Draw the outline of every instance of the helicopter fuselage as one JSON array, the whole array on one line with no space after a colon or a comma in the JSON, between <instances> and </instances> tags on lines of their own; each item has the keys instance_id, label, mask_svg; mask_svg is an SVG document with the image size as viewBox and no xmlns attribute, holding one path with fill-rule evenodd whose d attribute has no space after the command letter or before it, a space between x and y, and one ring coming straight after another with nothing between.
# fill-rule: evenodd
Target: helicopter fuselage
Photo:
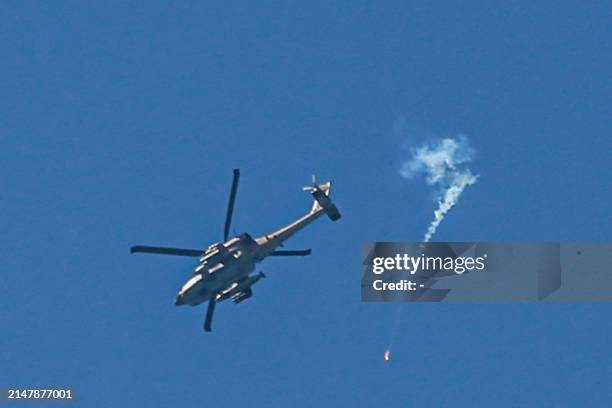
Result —
<instances>
[{"instance_id":1,"label":"helicopter fuselage","mask_svg":"<svg viewBox=\"0 0 612 408\"><path fill-rule=\"evenodd\" d=\"M257 264L276 250L284 241L324 213L324 208L317 208L290 224L270 234L254 239L247 233L240 234L224 243L216 243L209 246L204 252L191 277L183 284L176 297L175 304L180 305L188 304L194 306L209 300L219 301L227 299L241 300L245 294L250 294L250 287L266 275L260 274L249 276L254 270Z\"/></svg>"}]
</instances>

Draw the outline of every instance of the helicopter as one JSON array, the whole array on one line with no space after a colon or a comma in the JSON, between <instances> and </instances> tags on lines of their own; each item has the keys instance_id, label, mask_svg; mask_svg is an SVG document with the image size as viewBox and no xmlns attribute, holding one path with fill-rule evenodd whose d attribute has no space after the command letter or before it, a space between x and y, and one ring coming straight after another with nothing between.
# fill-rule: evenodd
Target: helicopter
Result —
<instances>
[{"instance_id":1,"label":"helicopter","mask_svg":"<svg viewBox=\"0 0 612 408\"><path fill-rule=\"evenodd\" d=\"M254 295L251 287L266 275L262 272L253 274L257 264L269 256L309 256L312 249L300 250L278 250L282 243L325 213L333 222L339 220L342 216L329 196L331 188L331 181L318 185L313 174L311 185L303 187L303 191L308 191L313 199L312 206L308 212L293 222L274 231L254 239L247 233L243 233L229 239L229 233L234 210L240 173L240 169L234 169L224 228L223 242L213 243L203 250L139 245L132 246L129 253L143 253L195 257L200 259L192 274L181 287L175 299L175 304L195 306L209 301L203 327L206 332L211 332L214 312L217 303L229 299L238 304Z\"/></svg>"}]
</instances>

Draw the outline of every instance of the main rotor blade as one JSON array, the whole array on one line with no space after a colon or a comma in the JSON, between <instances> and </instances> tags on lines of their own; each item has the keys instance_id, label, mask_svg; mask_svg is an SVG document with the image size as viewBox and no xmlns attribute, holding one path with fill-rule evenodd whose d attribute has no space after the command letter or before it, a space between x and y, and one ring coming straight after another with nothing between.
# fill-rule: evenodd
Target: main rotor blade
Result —
<instances>
[{"instance_id":1,"label":"main rotor blade","mask_svg":"<svg viewBox=\"0 0 612 408\"><path fill-rule=\"evenodd\" d=\"M277 250L271 253L270 256L306 256L311 254L312 250L311 249L308 249L304 250Z\"/></svg>"},{"instance_id":2,"label":"main rotor blade","mask_svg":"<svg viewBox=\"0 0 612 408\"><path fill-rule=\"evenodd\" d=\"M233 178L228 206L226 215L224 231L224 241L227 241L232 218L235 201L240 173L239 169L233 169Z\"/></svg>"},{"instance_id":3,"label":"main rotor blade","mask_svg":"<svg viewBox=\"0 0 612 408\"><path fill-rule=\"evenodd\" d=\"M165 247L161 247L147 246L138 245L130 247L130 253L148 253L168 255L188 256L195 257L199 257L203 254L203 250L186 249Z\"/></svg>"},{"instance_id":4,"label":"main rotor blade","mask_svg":"<svg viewBox=\"0 0 612 408\"><path fill-rule=\"evenodd\" d=\"M204 331L209 332L212 330L211 328L214 311L216 305L216 301L213 299L211 299L208 304L208 306L205 320L204 325Z\"/></svg>"}]
</instances>

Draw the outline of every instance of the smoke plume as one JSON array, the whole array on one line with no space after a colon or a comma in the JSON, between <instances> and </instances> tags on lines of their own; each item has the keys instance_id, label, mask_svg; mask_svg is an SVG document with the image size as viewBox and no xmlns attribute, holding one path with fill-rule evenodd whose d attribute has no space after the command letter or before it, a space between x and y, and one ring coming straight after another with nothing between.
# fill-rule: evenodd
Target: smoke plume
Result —
<instances>
[{"instance_id":1,"label":"smoke plume","mask_svg":"<svg viewBox=\"0 0 612 408\"><path fill-rule=\"evenodd\" d=\"M419 174L425 174L427 184L438 187L438 207L434 212L434 219L428 228L423 240L425 242L429 242L438 227L452 207L457 204L459 198L465 187L474 184L479 176L473 175L466 165L472 160L474 151L470 146L466 137L462 136L456 139L452 138L446 138L434 144L425 144L412 151L412 158L403 163L400 173L403 177L410 179Z\"/></svg>"}]
</instances>

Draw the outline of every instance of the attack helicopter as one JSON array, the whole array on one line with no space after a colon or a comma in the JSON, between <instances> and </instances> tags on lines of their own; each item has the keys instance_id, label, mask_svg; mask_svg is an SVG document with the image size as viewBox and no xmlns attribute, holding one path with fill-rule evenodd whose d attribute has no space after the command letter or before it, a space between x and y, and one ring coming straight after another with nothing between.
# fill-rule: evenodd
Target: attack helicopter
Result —
<instances>
[{"instance_id":1,"label":"attack helicopter","mask_svg":"<svg viewBox=\"0 0 612 408\"><path fill-rule=\"evenodd\" d=\"M269 256L308 256L312 249L300 250L285 250L277 249L289 238L324 214L334 221L340 220L341 215L330 197L331 181L318 185L313 174L311 185L302 188L313 197L312 206L308 212L293 222L277 230L254 239L245 232L229 239L229 233L234 210L240 173L239 169L234 169L224 228L223 242L213 243L203 250L139 245L132 246L129 252L195 257L200 259L192 274L181 287L175 299L175 305L189 305L194 306L208 302L203 328L207 332L211 331L214 312L217 303L230 299L237 305L253 295L252 286L266 276L261 272L253 274L257 264Z\"/></svg>"}]
</instances>

